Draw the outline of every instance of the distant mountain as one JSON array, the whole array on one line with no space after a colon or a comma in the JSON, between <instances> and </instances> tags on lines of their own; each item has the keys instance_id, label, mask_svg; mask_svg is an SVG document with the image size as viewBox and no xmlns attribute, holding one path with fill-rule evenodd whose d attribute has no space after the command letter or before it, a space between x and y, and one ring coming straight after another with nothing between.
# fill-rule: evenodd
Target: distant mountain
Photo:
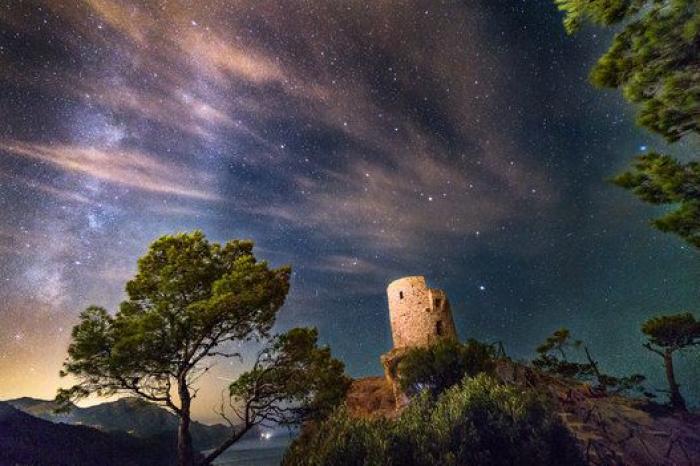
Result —
<instances>
[{"instance_id":1,"label":"distant mountain","mask_svg":"<svg viewBox=\"0 0 700 466\"><path fill-rule=\"evenodd\" d=\"M139 398L129 397L84 408L75 406L67 413L55 414L56 404L52 401L25 397L7 401L10 405L26 413L48 421L90 426L108 432L125 432L141 438L166 437L174 436L177 430L178 417L169 411ZM191 431L195 448L199 450L203 450L217 447L231 433L228 428L220 424L211 426L194 421L191 426Z\"/></svg>"},{"instance_id":2,"label":"distant mountain","mask_svg":"<svg viewBox=\"0 0 700 466\"><path fill-rule=\"evenodd\" d=\"M41 466L93 466L97 464L101 466L150 466L171 465L176 462L175 454L176 450L174 443L170 439L150 440L140 439L124 433L108 433L86 426L78 426L52 422L32 416L17 409L5 402L0 402L0 466L30 465Z\"/></svg>"}]
</instances>

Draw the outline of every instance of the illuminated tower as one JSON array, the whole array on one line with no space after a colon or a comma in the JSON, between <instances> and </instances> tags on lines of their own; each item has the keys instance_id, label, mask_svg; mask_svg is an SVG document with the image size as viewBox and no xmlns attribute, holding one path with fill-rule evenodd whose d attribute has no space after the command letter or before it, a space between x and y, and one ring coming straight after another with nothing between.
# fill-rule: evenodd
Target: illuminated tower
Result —
<instances>
[{"instance_id":1,"label":"illuminated tower","mask_svg":"<svg viewBox=\"0 0 700 466\"><path fill-rule=\"evenodd\" d=\"M456 330L452 316L450 306L445 292L441 290L428 288L424 276L411 276L396 280L389 284L387 290L390 318L394 348L402 348L416 346L427 346L441 339L458 340Z\"/></svg>"}]
</instances>

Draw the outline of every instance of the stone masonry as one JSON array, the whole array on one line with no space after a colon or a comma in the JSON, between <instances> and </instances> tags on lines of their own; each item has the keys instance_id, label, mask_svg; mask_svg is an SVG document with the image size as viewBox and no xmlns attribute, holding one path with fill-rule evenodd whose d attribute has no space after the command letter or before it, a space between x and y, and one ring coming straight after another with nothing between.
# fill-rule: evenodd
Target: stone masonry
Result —
<instances>
[{"instance_id":1,"label":"stone masonry","mask_svg":"<svg viewBox=\"0 0 700 466\"><path fill-rule=\"evenodd\" d=\"M444 291L428 287L423 276L411 276L396 280L389 284L387 291L393 342L393 349L380 358L385 371L385 377L392 387L397 409L405 405L408 400L398 387L397 378L398 365L403 357L411 348L428 346L442 339L458 341L457 335L448 299Z\"/></svg>"},{"instance_id":2,"label":"stone masonry","mask_svg":"<svg viewBox=\"0 0 700 466\"><path fill-rule=\"evenodd\" d=\"M429 289L423 276L411 276L396 280L389 284L387 290L390 318L394 348L422 346L427 346L441 339L448 339L457 340L457 335L448 299L444 291L437 289Z\"/></svg>"}]
</instances>

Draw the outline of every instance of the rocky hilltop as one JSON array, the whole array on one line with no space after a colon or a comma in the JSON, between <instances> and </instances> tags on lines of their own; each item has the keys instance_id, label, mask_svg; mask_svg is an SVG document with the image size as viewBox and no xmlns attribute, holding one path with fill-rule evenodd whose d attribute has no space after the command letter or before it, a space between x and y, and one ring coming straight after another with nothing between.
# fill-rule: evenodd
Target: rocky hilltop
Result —
<instances>
[{"instance_id":1,"label":"rocky hilltop","mask_svg":"<svg viewBox=\"0 0 700 466\"><path fill-rule=\"evenodd\" d=\"M648 401L619 396L607 396L594 392L589 385L573 380L567 380L547 375L526 366L503 359L497 364L496 376L503 382L547 394L561 418L577 439L587 461L592 465L669 466L673 465L694 466L700 465L700 414L677 415L665 407ZM396 408L392 384L383 377L369 377L354 380L347 396L348 411L354 416L368 418L379 417L394 418L400 409Z\"/></svg>"}]
</instances>

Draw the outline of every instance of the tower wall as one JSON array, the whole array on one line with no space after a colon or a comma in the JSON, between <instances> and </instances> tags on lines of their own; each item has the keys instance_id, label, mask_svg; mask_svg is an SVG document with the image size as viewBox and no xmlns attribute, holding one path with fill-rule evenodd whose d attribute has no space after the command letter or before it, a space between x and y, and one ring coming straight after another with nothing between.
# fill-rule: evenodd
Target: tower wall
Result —
<instances>
[{"instance_id":1,"label":"tower wall","mask_svg":"<svg viewBox=\"0 0 700 466\"><path fill-rule=\"evenodd\" d=\"M414 346L427 346L442 338L457 340L456 330L451 313L449 302L443 290L429 289L423 276L413 276L399 279L389 284L387 290L390 318L394 348L398 348Z\"/></svg>"}]
</instances>

